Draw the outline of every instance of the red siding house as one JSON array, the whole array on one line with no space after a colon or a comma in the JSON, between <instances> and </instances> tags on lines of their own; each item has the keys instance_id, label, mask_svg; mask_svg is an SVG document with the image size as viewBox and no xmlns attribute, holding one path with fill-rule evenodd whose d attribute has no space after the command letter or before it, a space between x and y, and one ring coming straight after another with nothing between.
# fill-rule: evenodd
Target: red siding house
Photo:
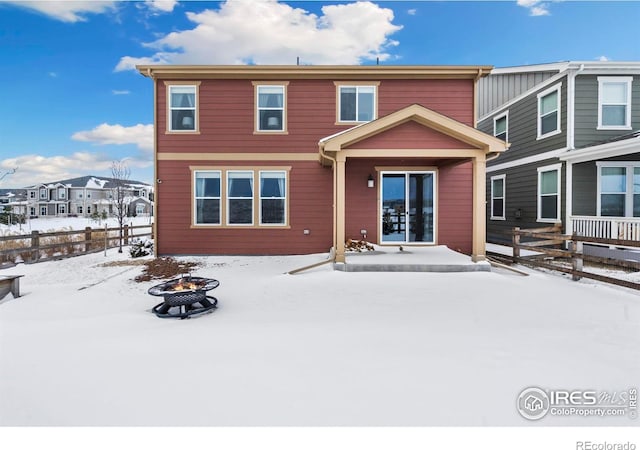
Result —
<instances>
[{"instance_id":1,"label":"red siding house","mask_svg":"<svg viewBox=\"0 0 640 450\"><path fill-rule=\"evenodd\" d=\"M199 254L303 254L335 250L335 261L344 263L346 239L362 239L382 245L444 245L483 260L485 252L485 161L505 150L506 143L473 128L477 79L490 73L489 66L202 66L144 65L137 70L154 81L156 200L156 252L160 255Z\"/></svg>"}]
</instances>

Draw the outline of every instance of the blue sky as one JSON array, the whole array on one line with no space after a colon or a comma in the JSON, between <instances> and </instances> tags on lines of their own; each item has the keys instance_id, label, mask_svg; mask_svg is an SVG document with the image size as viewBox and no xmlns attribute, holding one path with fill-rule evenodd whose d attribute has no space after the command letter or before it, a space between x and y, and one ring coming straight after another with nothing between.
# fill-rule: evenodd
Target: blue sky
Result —
<instances>
[{"instance_id":1,"label":"blue sky","mask_svg":"<svg viewBox=\"0 0 640 450\"><path fill-rule=\"evenodd\" d=\"M15 167L19 170L0 181L0 188L18 187L83 175L109 176L111 161L127 159L132 179L149 182L153 180L152 147L152 82L131 69L137 63L239 64L295 64L296 55L306 64L373 64L378 56L383 64L487 64L499 67L571 60L640 60L637 26L640 16L640 2L597 2L518 0L508 1L396 1L376 2L243 0L178 2L174 0L142 1L0 1L0 176Z\"/></svg>"}]
</instances>

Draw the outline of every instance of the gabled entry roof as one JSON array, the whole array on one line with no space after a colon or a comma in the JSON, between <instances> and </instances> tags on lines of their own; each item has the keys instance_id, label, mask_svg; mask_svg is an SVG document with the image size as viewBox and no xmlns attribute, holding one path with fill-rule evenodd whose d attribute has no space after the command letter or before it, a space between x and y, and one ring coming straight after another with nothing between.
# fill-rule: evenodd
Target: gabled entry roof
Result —
<instances>
[{"instance_id":1,"label":"gabled entry roof","mask_svg":"<svg viewBox=\"0 0 640 450\"><path fill-rule=\"evenodd\" d=\"M504 152L510 145L501 140L462 123L417 104L413 104L390 114L324 138L319 141L320 150L327 152L338 152L358 142L384 132L407 122L412 121L465 143L474 148L483 150L488 156Z\"/></svg>"}]
</instances>

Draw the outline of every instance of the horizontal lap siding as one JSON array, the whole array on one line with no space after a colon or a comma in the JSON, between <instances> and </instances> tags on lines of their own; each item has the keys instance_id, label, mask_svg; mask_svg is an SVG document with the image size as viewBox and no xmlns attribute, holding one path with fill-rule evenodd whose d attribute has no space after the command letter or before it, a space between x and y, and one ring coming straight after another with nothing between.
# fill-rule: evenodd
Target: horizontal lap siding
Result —
<instances>
[{"instance_id":1,"label":"horizontal lap siding","mask_svg":"<svg viewBox=\"0 0 640 450\"><path fill-rule=\"evenodd\" d=\"M395 148L408 149L422 149L426 148L447 149L452 149L471 148L468 144L426 127L413 121L409 121L396 127L374 136L356 143L348 147L350 149L391 149ZM391 155L394 150L390 150Z\"/></svg>"},{"instance_id":2,"label":"horizontal lap siding","mask_svg":"<svg viewBox=\"0 0 640 450\"><path fill-rule=\"evenodd\" d=\"M296 254L328 251L332 244L332 169L325 168L314 162L280 162L272 164L279 167L285 165L292 166L289 181L290 185L289 192L290 229L248 228L191 227L193 200L191 190L191 176L190 165L204 166L201 161L191 161L169 162L159 161L158 166L158 173L163 182L158 186L157 231L157 250L160 255L177 254ZM270 165L260 161L242 163L242 167L262 167ZM221 167L224 165L213 162L210 166ZM304 235L304 229L310 229L310 235ZM234 164L225 164L224 167L233 168Z\"/></svg>"},{"instance_id":3,"label":"horizontal lap siding","mask_svg":"<svg viewBox=\"0 0 640 450\"><path fill-rule=\"evenodd\" d=\"M487 237L489 241L501 241L510 240L509 236L513 227L532 228L552 226L552 223L537 221L537 208L538 174L537 168L559 163L559 159L550 159L541 162L514 167L502 171L490 172L487 176L486 192L487 206L486 212L487 222ZM491 176L506 175L505 184L505 220L491 220ZM565 185L566 173L564 164L561 170L561 214L560 218L564 223L566 199ZM522 213L519 219L514 216L518 208Z\"/></svg>"},{"instance_id":4,"label":"horizontal lap siding","mask_svg":"<svg viewBox=\"0 0 640 450\"><path fill-rule=\"evenodd\" d=\"M575 122L576 133L575 134L575 147L580 148L612 138L630 133L633 130L598 130L598 84L597 75L580 75L576 77ZM632 83L631 118L631 126L634 131L640 129L640 76L635 76Z\"/></svg>"},{"instance_id":5,"label":"horizontal lap siding","mask_svg":"<svg viewBox=\"0 0 640 450\"><path fill-rule=\"evenodd\" d=\"M448 247L453 250L468 254L472 252L473 225L472 204L473 206L472 163L468 162L462 164L450 166L440 168L438 174L438 190L437 243Z\"/></svg>"}]
</instances>

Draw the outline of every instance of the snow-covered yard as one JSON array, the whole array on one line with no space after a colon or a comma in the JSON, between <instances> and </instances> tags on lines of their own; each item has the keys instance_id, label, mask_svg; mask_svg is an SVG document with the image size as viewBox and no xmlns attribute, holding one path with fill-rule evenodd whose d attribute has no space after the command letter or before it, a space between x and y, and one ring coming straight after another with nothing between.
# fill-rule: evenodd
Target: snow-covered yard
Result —
<instances>
[{"instance_id":1,"label":"snow-covered yard","mask_svg":"<svg viewBox=\"0 0 640 450\"><path fill-rule=\"evenodd\" d=\"M275 257L190 257L203 265L192 274L217 278L222 285L211 293L220 299L217 311L189 320L158 319L149 310L160 300L145 293L156 282L136 283L132 279L141 272L142 266L101 266L106 262L132 259L111 249L106 257L102 253L0 270L0 275L22 274L22 297L13 300L10 294L0 303L0 425L349 425L356 426L489 425L637 425L637 419L620 418L546 417L538 422L528 422L516 412L517 395L527 386L618 391L637 385L640 378L640 298L632 291L590 282L572 282L560 276L531 271L528 277L505 271L461 273L343 273L324 266L295 275L285 275L289 270L324 259L326 255Z\"/></svg>"}]
</instances>

